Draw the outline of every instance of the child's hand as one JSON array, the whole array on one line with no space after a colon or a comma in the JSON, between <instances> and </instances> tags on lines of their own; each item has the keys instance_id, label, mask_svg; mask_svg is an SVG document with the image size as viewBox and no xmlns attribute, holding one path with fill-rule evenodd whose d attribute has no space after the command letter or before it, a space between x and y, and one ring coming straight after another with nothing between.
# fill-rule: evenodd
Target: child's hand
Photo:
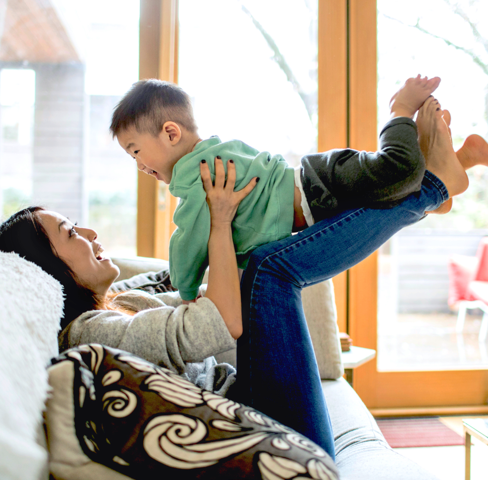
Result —
<instances>
[{"instance_id":1,"label":"child's hand","mask_svg":"<svg viewBox=\"0 0 488 480\"><path fill-rule=\"evenodd\" d=\"M259 180L258 176L250 181L249 184L239 191L234 191L236 176L235 163L230 159L227 164L227 182L225 178L225 172L223 162L220 157L215 157L215 185L212 184L210 171L207 163L203 161L200 165L201 175L204 188L207 194L207 202L209 206L211 217L212 227L220 225L230 225L234 218L239 204L254 188Z\"/></svg>"}]
</instances>

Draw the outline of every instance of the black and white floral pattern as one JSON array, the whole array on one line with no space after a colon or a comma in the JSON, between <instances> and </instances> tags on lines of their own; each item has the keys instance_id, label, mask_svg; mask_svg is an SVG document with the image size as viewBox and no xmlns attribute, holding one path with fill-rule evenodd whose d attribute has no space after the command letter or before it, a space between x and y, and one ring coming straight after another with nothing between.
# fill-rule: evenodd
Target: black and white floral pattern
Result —
<instances>
[{"instance_id":1,"label":"black and white floral pattern","mask_svg":"<svg viewBox=\"0 0 488 480\"><path fill-rule=\"evenodd\" d=\"M76 434L84 453L92 460L110 467L131 478L260 479L270 480L291 479L335 480L338 476L335 465L325 451L301 435L257 411L210 392L202 390L169 370L154 365L129 353L95 344L90 344L71 349L53 360L53 365L63 362L72 362L75 375L73 390Z\"/></svg>"}]
</instances>

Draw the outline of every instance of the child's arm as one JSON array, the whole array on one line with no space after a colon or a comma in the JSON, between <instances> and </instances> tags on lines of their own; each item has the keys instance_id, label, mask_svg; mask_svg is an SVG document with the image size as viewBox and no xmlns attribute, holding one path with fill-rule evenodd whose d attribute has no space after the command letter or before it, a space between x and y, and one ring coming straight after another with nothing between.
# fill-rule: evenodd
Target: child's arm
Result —
<instances>
[{"instance_id":1,"label":"child's arm","mask_svg":"<svg viewBox=\"0 0 488 480\"><path fill-rule=\"evenodd\" d=\"M170 244L170 276L172 285L179 290L180 296L186 303L193 300L198 296L199 290L208 262L208 242L210 234L210 214L206 199L206 195L201 183L196 183L184 191L180 198L180 202L175 212L174 221L178 228L171 237Z\"/></svg>"}]
</instances>

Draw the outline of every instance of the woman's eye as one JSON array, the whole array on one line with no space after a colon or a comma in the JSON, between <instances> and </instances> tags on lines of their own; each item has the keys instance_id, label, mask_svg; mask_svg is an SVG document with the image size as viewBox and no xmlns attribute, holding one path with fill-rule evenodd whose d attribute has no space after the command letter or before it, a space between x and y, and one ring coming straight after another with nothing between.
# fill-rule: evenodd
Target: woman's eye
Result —
<instances>
[{"instance_id":1,"label":"woman's eye","mask_svg":"<svg viewBox=\"0 0 488 480\"><path fill-rule=\"evenodd\" d=\"M136 155L141 151L139 150L135 151L134 150L134 155Z\"/></svg>"},{"instance_id":2,"label":"woman's eye","mask_svg":"<svg viewBox=\"0 0 488 480\"><path fill-rule=\"evenodd\" d=\"M72 236L77 234L77 232L75 228L75 226L73 226L69 231L69 237L73 237Z\"/></svg>"}]
</instances>

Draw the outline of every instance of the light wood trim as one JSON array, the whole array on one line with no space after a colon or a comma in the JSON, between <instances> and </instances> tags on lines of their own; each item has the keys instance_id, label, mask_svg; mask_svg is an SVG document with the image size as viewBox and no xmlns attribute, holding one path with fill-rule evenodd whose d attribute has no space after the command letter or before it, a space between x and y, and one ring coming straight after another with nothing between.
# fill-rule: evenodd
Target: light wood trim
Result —
<instances>
[{"instance_id":1,"label":"light wood trim","mask_svg":"<svg viewBox=\"0 0 488 480\"><path fill-rule=\"evenodd\" d=\"M139 79L157 78L159 74L160 27L159 22L161 14L161 2L150 0L140 0L140 26ZM151 257L155 254L155 222L157 199L157 182L154 178L138 171L137 229L137 255Z\"/></svg>"},{"instance_id":2,"label":"light wood trim","mask_svg":"<svg viewBox=\"0 0 488 480\"><path fill-rule=\"evenodd\" d=\"M349 289L348 293L349 305L349 334L353 340L353 344L359 346L377 350L377 344L377 254L376 252L349 271ZM376 391L372 384L377 374L376 369L377 359L361 367L354 376L353 386L367 406L375 406ZM367 329L365 324L367 317Z\"/></svg>"},{"instance_id":3,"label":"light wood trim","mask_svg":"<svg viewBox=\"0 0 488 480\"><path fill-rule=\"evenodd\" d=\"M155 225L155 248L154 257L169 260L169 246L170 238L176 227L173 221L173 217L177 204L177 199L170 194L168 186L159 181L158 206L156 210Z\"/></svg>"},{"instance_id":4,"label":"light wood trim","mask_svg":"<svg viewBox=\"0 0 488 480\"><path fill-rule=\"evenodd\" d=\"M177 34L178 0L161 0L160 33L159 69L159 79L175 83L177 82L176 72L175 68L177 64L178 55L177 48Z\"/></svg>"},{"instance_id":5,"label":"light wood trim","mask_svg":"<svg viewBox=\"0 0 488 480\"><path fill-rule=\"evenodd\" d=\"M319 0L318 9L318 151L324 151L335 148L347 148L347 0Z\"/></svg>"},{"instance_id":6,"label":"light wood trim","mask_svg":"<svg viewBox=\"0 0 488 480\"><path fill-rule=\"evenodd\" d=\"M349 108L349 147L357 149L373 151L377 150L377 102L376 98L377 82L376 26L376 0L349 0Z\"/></svg>"},{"instance_id":7,"label":"light wood trim","mask_svg":"<svg viewBox=\"0 0 488 480\"><path fill-rule=\"evenodd\" d=\"M318 0L318 151L324 151L334 148L347 148L347 0ZM343 332L347 332L347 273L345 272L333 278L339 330Z\"/></svg>"},{"instance_id":8,"label":"light wood trim","mask_svg":"<svg viewBox=\"0 0 488 480\"><path fill-rule=\"evenodd\" d=\"M483 406L463 406L441 407L411 408L374 409L369 409L371 414L376 417L424 416L451 415L453 416L458 415L488 415L488 406Z\"/></svg>"},{"instance_id":9,"label":"light wood trim","mask_svg":"<svg viewBox=\"0 0 488 480\"><path fill-rule=\"evenodd\" d=\"M370 395L366 396L369 408L397 408L456 407L462 405L474 407L486 406L486 391L488 383L488 371L478 370L467 370L463 371L389 372L374 372L364 376L361 371L357 376L361 381L360 386L362 390L358 393L363 397L365 391L371 391Z\"/></svg>"},{"instance_id":10,"label":"light wood trim","mask_svg":"<svg viewBox=\"0 0 488 480\"><path fill-rule=\"evenodd\" d=\"M349 0L349 147L361 150L375 151L377 146L376 65L376 0ZM349 334L357 346L376 349L377 287L376 277L377 267L377 257L376 253L349 271ZM354 377L354 387L366 404L373 406L374 390L370 388L368 373L376 372L376 361L363 366ZM364 321L364 317L368 317L368 329L358 327Z\"/></svg>"},{"instance_id":11,"label":"light wood trim","mask_svg":"<svg viewBox=\"0 0 488 480\"><path fill-rule=\"evenodd\" d=\"M178 43L178 0L141 0L140 29L140 52L139 79L156 78L177 83ZM167 186L157 181L153 178L139 171L138 178L138 209L137 232L137 255L168 259L169 255L169 239L175 228L172 218L178 201L169 194Z\"/></svg>"}]
</instances>

